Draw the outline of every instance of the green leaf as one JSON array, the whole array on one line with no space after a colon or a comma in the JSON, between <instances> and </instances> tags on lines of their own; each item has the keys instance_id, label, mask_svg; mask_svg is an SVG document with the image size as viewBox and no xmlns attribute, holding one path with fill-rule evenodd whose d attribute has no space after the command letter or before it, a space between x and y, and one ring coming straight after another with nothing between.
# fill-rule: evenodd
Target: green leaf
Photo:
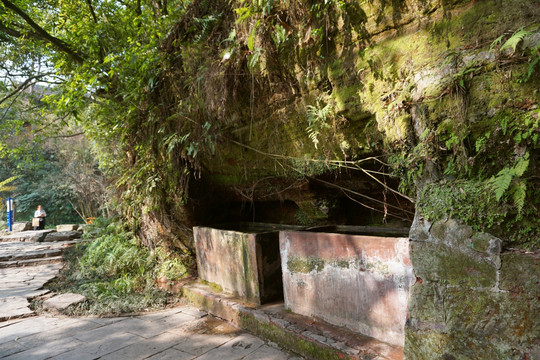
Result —
<instances>
[{"instance_id":1,"label":"green leaf","mask_svg":"<svg viewBox=\"0 0 540 360\"><path fill-rule=\"evenodd\" d=\"M493 48L497 45L500 45L502 42L503 37L504 39L504 35L502 35L500 36L493 41L490 46L490 51L494 49Z\"/></svg>"},{"instance_id":2,"label":"green leaf","mask_svg":"<svg viewBox=\"0 0 540 360\"><path fill-rule=\"evenodd\" d=\"M527 75L524 81L527 82L529 81L537 64L540 62L540 56L536 56L530 63L528 69Z\"/></svg>"},{"instance_id":3,"label":"green leaf","mask_svg":"<svg viewBox=\"0 0 540 360\"><path fill-rule=\"evenodd\" d=\"M509 118L507 117L505 117L501 119L501 123L500 123L503 133L503 135L507 135L506 134L508 128L508 124Z\"/></svg>"},{"instance_id":4,"label":"green leaf","mask_svg":"<svg viewBox=\"0 0 540 360\"><path fill-rule=\"evenodd\" d=\"M11 186L7 186L7 185L18 178L18 176L14 176L0 182L0 192L12 191L16 189L16 187Z\"/></svg>"},{"instance_id":5,"label":"green leaf","mask_svg":"<svg viewBox=\"0 0 540 360\"><path fill-rule=\"evenodd\" d=\"M254 40L255 42L256 31L260 23L260 20L257 20L252 29L248 38L247 46L250 51L254 51Z\"/></svg>"},{"instance_id":6,"label":"green leaf","mask_svg":"<svg viewBox=\"0 0 540 360\"><path fill-rule=\"evenodd\" d=\"M256 49L250 56L249 54L248 63L248 67L252 73L254 71L258 64L260 59L260 57L263 51L263 49L259 48L260 49Z\"/></svg>"}]
</instances>

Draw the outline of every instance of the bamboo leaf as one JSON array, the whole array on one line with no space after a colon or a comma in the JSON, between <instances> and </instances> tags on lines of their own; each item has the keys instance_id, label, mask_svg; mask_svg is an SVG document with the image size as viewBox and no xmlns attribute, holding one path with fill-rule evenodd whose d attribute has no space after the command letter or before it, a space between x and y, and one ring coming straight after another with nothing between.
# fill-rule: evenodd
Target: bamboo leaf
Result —
<instances>
[{"instance_id":1,"label":"bamboo leaf","mask_svg":"<svg viewBox=\"0 0 540 360\"><path fill-rule=\"evenodd\" d=\"M252 29L248 38L248 42L247 44L250 51L254 51L254 43L255 39L256 31L260 23L260 20L257 20L255 24Z\"/></svg>"}]
</instances>

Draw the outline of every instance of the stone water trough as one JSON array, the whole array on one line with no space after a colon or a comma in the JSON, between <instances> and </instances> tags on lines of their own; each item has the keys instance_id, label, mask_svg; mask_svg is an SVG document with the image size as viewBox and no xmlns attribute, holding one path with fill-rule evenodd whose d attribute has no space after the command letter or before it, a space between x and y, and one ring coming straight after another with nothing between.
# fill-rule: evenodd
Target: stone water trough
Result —
<instances>
[{"instance_id":1,"label":"stone water trough","mask_svg":"<svg viewBox=\"0 0 540 360\"><path fill-rule=\"evenodd\" d=\"M280 248L283 277L285 307L295 313L321 319L333 325L340 326L394 345L404 346L404 327L406 319L410 285L414 283L413 268L409 258L409 240L407 234L408 229L392 229L346 226L332 226L334 227L316 228L306 231L280 231Z\"/></svg>"},{"instance_id":2,"label":"stone water trough","mask_svg":"<svg viewBox=\"0 0 540 360\"><path fill-rule=\"evenodd\" d=\"M259 305L283 299L283 293L281 264L279 248L279 230L300 230L300 227L273 224L253 223L239 223L232 225L225 225L214 227L194 227L194 238L196 250L199 278L210 283L217 285L225 292L231 293L245 301Z\"/></svg>"}]
</instances>

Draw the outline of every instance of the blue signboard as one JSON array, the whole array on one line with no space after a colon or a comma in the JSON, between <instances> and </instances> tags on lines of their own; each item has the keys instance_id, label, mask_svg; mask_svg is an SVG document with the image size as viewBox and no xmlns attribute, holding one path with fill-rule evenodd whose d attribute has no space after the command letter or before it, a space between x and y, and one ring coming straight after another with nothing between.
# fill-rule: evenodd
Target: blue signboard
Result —
<instances>
[{"instance_id":1,"label":"blue signboard","mask_svg":"<svg viewBox=\"0 0 540 360\"><path fill-rule=\"evenodd\" d=\"M8 198L6 202L7 208L7 219L8 229L11 233L12 230L13 222L13 200L12 198Z\"/></svg>"}]
</instances>

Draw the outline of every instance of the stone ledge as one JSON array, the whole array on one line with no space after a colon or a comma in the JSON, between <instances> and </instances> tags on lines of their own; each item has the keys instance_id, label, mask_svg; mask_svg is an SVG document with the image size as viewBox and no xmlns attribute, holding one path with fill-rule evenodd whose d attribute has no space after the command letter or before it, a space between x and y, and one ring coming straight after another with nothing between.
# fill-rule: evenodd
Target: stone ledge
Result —
<instances>
[{"instance_id":1,"label":"stone ledge","mask_svg":"<svg viewBox=\"0 0 540 360\"><path fill-rule=\"evenodd\" d=\"M311 318L287 312L282 304L266 305L259 308L230 296L214 292L210 287L200 284L191 284L183 288L184 296L195 305L212 314L277 344L293 352L300 354L308 359L373 360L403 360L403 348L385 343L372 338L324 323Z\"/></svg>"},{"instance_id":2,"label":"stone ledge","mask_svg":"<svg viewBox=\"0 0 540 360\"><path fill-rule=\"evenodd\" d=\"M79 229L79 225L77 224L63 224L61 225L57 225L56 228L57 232L71 231L75 231Z\"/></svg>"},{"instance_id":3,"label":"stone ledge","mask_svg":"<svg viewBox=\"0 0 540 360\"><path fill-rule=\"evenodd\" d=\"M19 232L32 230L32 223L30 222L17 222L13 224L11 234L17 233Z\"/></svg>"}]
</instances>

